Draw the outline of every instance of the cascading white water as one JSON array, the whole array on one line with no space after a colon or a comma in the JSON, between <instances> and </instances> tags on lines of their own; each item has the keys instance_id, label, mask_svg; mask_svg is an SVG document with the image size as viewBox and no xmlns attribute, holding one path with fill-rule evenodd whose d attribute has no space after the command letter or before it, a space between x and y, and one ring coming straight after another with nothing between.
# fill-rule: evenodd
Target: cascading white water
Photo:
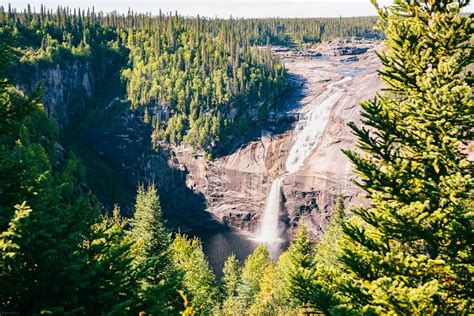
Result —
<instances>
[{"instance_id":1,"label":"cascading white water","mask_svg":"<svg viewBox=\"0 0 474 316\"><path fill-rule=\"evenodd\" d=\"M318 96L308 112L299 122L298 126L300 130L298 134L296 135L294 143L289 152L286 164L286 170L290 173L296 172L303 164L308 155L317 144L321 137L327 125L330 116L331 110L336 102L343 96L344 90L336 87L337 85L352 79L352 77L346 77L341 80L332 84L328 85L327 89L319 96Z\"/></svg>"},{"instance_id":2,"label":"cascading white water","mask_svg":"<svg viewBox=\"0 0 474 316\"><path fill-rule=\"evenodd\" d=\"M315 100L310 106L309 110L302 117L298 124L297 130L299 130L295 138L294 144L291 148L285 165L287 172L273 181L265 206L258 236L255 240L272 245L280 244L279 215L282 201L281 188L285 175L295 172L303 165L305 160L320 139L327 125L331 111L336 102L344 95L344 90L336 86L353 78L351 77L344 77L344 78L327 86L327 89L319 96Z\"/></svg>"},{"instance_id":3,"label":"cascading white water","mask_svg":"<svg viewBox=\"0 0 474 316\"><path fill-rule=\"evenodd\" d=\"M258 241L269 243L276 242L279 238L279 223L278 219L280 210L281 202L281 186L283 181L283 177L277 177L272 184L270 192L267 198L266 205L263 213L263 217L261 223L259 235L257 238Z\"/></svg>"}]
</instances>

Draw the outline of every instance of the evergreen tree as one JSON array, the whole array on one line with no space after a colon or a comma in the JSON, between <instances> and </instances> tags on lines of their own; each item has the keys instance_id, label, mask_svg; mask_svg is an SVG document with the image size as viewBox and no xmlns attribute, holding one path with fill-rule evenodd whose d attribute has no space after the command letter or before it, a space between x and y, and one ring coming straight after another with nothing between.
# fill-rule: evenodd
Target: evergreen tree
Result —
<instances>
[{"instance_id":1,"label":"evergreen tree","mask_svg":"<svg viewBox=\"0 0 474 316\"><path fill-rule=\"evenodd\" d=\"M397 0L387 9L379 8L381 23L387 37L385 43L387 50L379 54L383 67L380 74L387 88L386 92L363 104L363 127L351 126L359 140L358 146L363 152L346 151L361 179L358 183L367 193L371 206L352 210L355 216L344 228L343 260L348 276L343 288L349 302L345 307L356 313L413 315L469 313L472 307L473 270L472 261L472 193L474 181L472 175L473 166L463 149L463 145L472 140L472 131L474 126L472 88L465 80L464 69L474 60L469 40L472 35L472 18L460 14L460 9L467 5L469 1L439 0L425 0L419 1Z\"/></svg>"},{"instance_id":2,"label":"evergreen tree","mask_svg":"<svg viewBox=\"0 0 474 316\"><path fill-rule=\"evenodd\" d=\"M288 250L288 263L285 275L285 282L287 289L291 294L294 306L303 306L308 304L310 300L307 297L308 291L311 287L312 281L312 273L314 250L305 224L303 220L301 220L297 232L296 239L291 244Z\"/></svg>"},{"instance_id":3,"label":"evergreen tree","mask_svg":"<svg viewBox=\"0 0 474 316\"><path fill-rule=\"evenodd\" d=\"M258 292L255 297L253 304L248 308L247 313L251 315L261 315L265 314L272 315L277 315L278 306L276 304L274 297L275 290L277 286L276 281L278 280L274 277L276 276L275 265L272 263L267 266L260 281L260 287Z\"/></svg>"},{"instance_id":4,"label":"evergreen tree","mask_svg":"<svg viewBox=\"0 0 474 316\"><path fill-rule=\"evenodd\" d=\"M124 228L128 222L119 216L120 210L116 207L113 211L112 216L106 215L99 221L93 225L82 246L82 251L88 259L83 266L82 272L77 282L85 285L78 290L77 299L84 306L76 310L88 315L95 315L107 313L123 315L135 308L139 301L139 286L140 272L133 267L132 244L127 238Z\"/></svg>"},{"instance_id":5,"label":"evergreen tree","mask_svg":"<svg viewBox=\"0 0 474 316\"><path fill-rule=\"evenodd\" d=\"M196 238L190 239L183 235L177 234L172 245L173 252L173 263L183 274L182 284L184 288L184 292L189 300L194 311L200 314L209 314L213 308L218 302L218 296L215 277L203 252L200 240Z\"/></svg>"},{"instance_id":6,"label":"evergreen tree","mask_svg":"<svg viewBox=\"0 0 474 316\"><path fill-rule=\"evenodd\" d=\"M342 231L342 227L347 220L345 212L344 200L342 196L338 196L334 205L331 220L321 240L316 246L314 258L314 262L312 280L313 283L311 289L306 295L310 306L318 310L328 314L334 311L334 307L343 302L339 290L338 285L344 280L345 276L340 259Z\"/></svg>"},{"instance_id":7,"label":"evergreen tree","mask_svg":"<svg viewBox=\"0 0 474 316\"><path fill-rule=\"evenodd\" d=\"M242 281L238 291L238 297L242 306L246 308L254 304L257 295L261 288L261 283L267 269L273 263L265 245L258 245L251 255L246 260L242 272Z\"/></svg>"},{"instance_id":8,"label":"evergreen tree","mask_svg":"<svg viewBox=\"0 0 474 316\"><path fill-rule=\"evenodd\" d=\"M15 258L16 254L19 249L19 245L15 243L14 239L21 237L22 229L21 225L25 218L31 213L31 209L24 203L20 205L15 205L15 213L13 217L8 224L8 229L0 233L0 248L1 252L0 265L4 274L9 272L4 270L9 265L7 261Z\"/></svg>"},{"instance_id":9,"label":"evergreen tree","mask_svg":"<svg viewBox=\"0 0 474 316\"><path fill-rule=\"evenodd\" d=\"M240 263L233 254L227 258L224 264L223 271L222 282L223 298L223 302L220 310L215 312L216 314L221 315L228 315L239 314L243 312L243 310L241 307L237 298L238 290L241 284L242 270Z\"/></svg>"},{"instance_id":10,"label":"evergreen tree","mask_svg":"<svg viewBox=\"0 0 474 316\"><path fill-rule=\"evenodd\" d=\"M224 292L225 298L231 298L236 296L238 288L241 282L241 273L242 273L239 261L237 259L233 253L232 255L227 258L224 264L223 271L222 281L222 285Z\"/></svg>"},{"instance_id":11,"label":"evergreen tree","mask_svg":"<svg viewBox=\"0 0 474 316\"><path fill-rule=\"evenodd\" d=\"M134 266L142 272L141 291L141 310L153 313L163 313L168 312L181 305L177 291L178 276L172 265L172 260L170 251L171 243L171 235L164 226L162 222L162 213L158 195L154 184L150 184L146 189L143 185L139 186L137 192L134 216L131 225L130 239L134 243L133 250Z\"/></svg>"},{"instance_id":12,"label":"evergreen tree","mask_svg":"<svg viewBox=\"0 0 474 316\"><path fill-rule=\"evenodd\" d=\"M9 52L1 41L0 46L0 149L0 218L0 243L2 251L0 265L0 308L6 312L12 311L24 315L48 313L57 314L102 314L108 312L125 313L135 300L136 288L129 254L130 244L124 241L123 226L102 221L96 200L85 188L82 182L83 170L74 154L70 153L66 158L58 159L57 133L52 123L37 100L38 92L28 98L18 91L5 79Z\"/></svg>"}]
</instances>

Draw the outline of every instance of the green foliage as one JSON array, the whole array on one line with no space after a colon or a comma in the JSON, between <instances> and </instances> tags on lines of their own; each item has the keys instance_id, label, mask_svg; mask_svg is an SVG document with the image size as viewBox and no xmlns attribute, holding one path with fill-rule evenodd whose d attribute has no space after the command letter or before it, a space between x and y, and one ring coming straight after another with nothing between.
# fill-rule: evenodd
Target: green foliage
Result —
<instances>
[{"instance_id":1,"label":"green foliage","mask_svg":"<svg viewBox=\"0 0 474 316\"><path fill-rule=\"evenodd\" d=\"M300 309L303 308L309 310L322 312L327 314L331 313L333 307L340 303L338 289L337 285L340 283L344 276L339 259L339 245L342 233L341 225L345 221L344 210L344 205L342 197L338 197L333 208L333 216L324 234L321 239L315 247L313 246L303 222L300 224L295 241L292 242L286 254L288 257L288 262L284 270L285 280L284 287L291 307Z\"/></svg>"},{"instance_id":2,"label":"green foliage","mask_svg":"<svg viewBox=\"0 0 474 316\"><path fill-rule=\"evenodd\" d=\"M261 281L260 290L256 297L255 302L248 308L247 313L251 315L296 315L299 311L292 302L292 297L286 285L286 277L290 269L290 262L288 252L284 252L280 256L277 262L268 266Z\"/></svg>"},{"instance_id":3,"label":"green foliage","mask_svg":"<svg viewBox=\"0 0 474 316\"><path fill-rule=\"evenodd\" d=\"M130 235L135 244L134 249L134 256L135 260L138 264L150 258L158 255L165 254L169 251L169 247L171 243L171 236L162 223L162 213L160 204L156 189L153 183L146 188L142 184L138 187L137 192L134 217L131 223L132 227ZM168 265L165 262L164 266Z\"/></svg>"},{"instance_id":4,"label":"green foliage","mask_svg":"<svg viewBox=\"0 0 474 316\"><path fill-rule=\"evenodd\" d=\"M267 249L265 245L258 245L253 252L246 260L242 272L242 281L238 289L238 297L240 302L244 308L251 306L255 301L257 295L261 288L261 282L267 269L273 264Z\"/></svg>"},{"instance_id":5,"label":"green foliage","mask_svg":"<svg viewBox=\"0 0 474 316\"><path fill-rule=\"evenodd\" d=\"M158 16L151 30L128 28L126 45L130 50L129 67L122 71L122 76L126 83L128 97L133 107L153 105L155 113L167 113L171 118L164 124L156 125L153 139L155 143L163 141L179 144L183 142L196 148L211 151L219 142L227 140L226 135L238 135L237 131L247 132L252 121L263 123L268 119L268 111L260 111L260 117L253 118L251 104L269 103L282 93L285 87L285 72L282 64L267 53L249 46L246 36L223 22L220 26L218 35L212 27L216 22L198 19L193 21L177 16ZM150 115L146 109L146 117ZM267 108L267 104L260 106Z\"/></svg>"},{"instance_id":6,"label":"green foliage","mask_svg":"<svg viewBox=\"0 0 474 316\"><path fill-rule=\"evenodd\" d=\"M241 276L242 270L240 266L240 263L234 255L230 255L226 260L224 264L223 270L222 285L224 292L225 298L231 298L236 296L238 288L241 282Z\"/></svg>"},{"instance_id":7,"label":"green foliage","mask_svg":"<svg viewBox=\"0 0 474 316\"><path fill-rule=\"evenodd\" d=\"M37 92L30 97L19 94L5 78L8 63L0 63L0 127L0 171L2 175L0 183L0 226L2 239L2 261L0 273L0 308L5 311L14 311L24 314L38 314L42 312L61 313L65 312L94 314L114 310L124 311L133 297L133 278L127 276L134 271L129 269L129 245L123 242L124 234L120 227L103 224L95 199L80 185L83 171L72 152L63 161L57 158L56 132L37 100ZM10 51L1 44L0 55L7 57ZM17 205L18 201L27 201L17 208L17 212L13 214L13 205Z\"/></svg>"},{"instance_id":8,"label":"green foliage","mask_svg":"<svg viewBox=\"0 0 474 316\"><path fill-rule=\"evenodd\" d=\"M102 74L97 81L113 77L105 71L111 62L114 78L120 73L125 87L114 87L114 94L121 97L124 93L134 109L144 107L144 123L153 123L152 143L155 147L166 143L185 144L208 154L221 154L233 149L263 126L280 104L280 98L286 90L286 72L282 63L271 55L270 44L293 45L306 45L336 38L365 37L378 37L378 32L372 30L377 18L369 17L338 19L223 19L194 18L161 14L154 16L130 12L126 16L116 13L98 14L91 10L60 8L55 11L41 7L39 12L17 12L0 6L0 38L9 37L14 38L18 58L16 75L27 79L31 72L50 68L60 64L92 64L97 73ZM117 57L128 61L128 66L116 61ZM104 90L101 83L100 91Z\"/></svg>"},{"instance_id":9,"label":"green foliage","mask_svg":"<svg viewBox=\"0 0 474 316\"><path fill-rule=\"evenodd\" d=\"M182 282L185 293L194 311L200 314L209 314L218 301L218 295L215 277L203 252L200 240L196 238L191 239L184 235L176 235L172 245L173 253L173 262L177 269L183 272L183 278Z\"/></svg>"},{"instance_id":10,"label":"green foliage","mask_svg":"<svg viewBox=\"0 0 474 316\"><path fill-rule=\"evenodd\" d=\"M341 255L341 249L342 227L347 220L345 213L344 200L342 196L338 196L335 203L331 220L323 236L316 246L315 249L311 280L312 284L307 293L301 293L303 297L307 302L307 305L327 314L334 313L335 307L341 304L344 300L340 292L339 285L344 281L346 277L340 261Z\"/></svg>"},{"instance_id":11,"label":"green foliage","mask_svg":"<svg viewBox=\"0 0 474 316\"><path fill-rule=\"evenodd\" d=\"M288 263L285 276L285 280L288 292L290 293L295 306L306 306L310 301L306 297L312 285L312 274L314 250L306 227L304 221L300 221L295 241L290 246L287 253L288 259Z\"/></svg>"},{"instance_id":12,"label":"green foliage","mask_svg":"<svg viewBox=\"0 0 474 316\"><path fill-rule=\"evenodd\" d=\"M151 184L146 188L142 185L138 187L135 208L134 216L131 222L130 238L134 245L132 249L133 261L134 267L142 272L140 295L141 302L139 310L154 314L169 313L181 307L181 303L178 299L176 289L179 283L179 277L177 272L172 265L171 250L171 235L164 226L162 218L162 213L158 195L154 184Z\"/></svg>"},{"instance_id":13,"label":"green foliage","mask_svg":"<svg viewBox=\"0 0 474 316\"><path fill-rule=\"evenodd\" d=\"M343 307L355 313L429 315L434 314L469 313L472 307L472 221L473 167L461 146L471 140L474 126L472 88L465 80L464 71L466 66L472 63L472 49L469 43L472 33L472 18L459 13L460 8L467 5L467 1L407 1L397 0L391 8L379 10L382 25L387 36L385 43L387 50L379 54L383 67L380 73L388 91L363 104L363 127L351 126L359 140L358 146L364 153L346 151L361 179L358 184L366 191L371 206L352 210L355 216L344 228L344 269L348 274L342 288L349 302Z\"/></svg>"},{"instance_id":14,"label":"green foliage","mask_svg":"<svg viewBox=\"0 0 474 316\"><path fill-rule=\"evenodd\" d=\"M8 229L0 233L0 244L1 256L0 267L2 267L2 273L9 273L3 270L10 266L8 260L14 260L17 253L20 249L19 245L14 242L14 239L21 238L22 230L22 222L32 211L25 202L20 205L15 205L15 213L13 217L8 224Z\"/></svg>"},{"instance_id":15,"label":"green foliage","mask_svg":"<svg viewBox=\"0 0 474 316\"><path fill-rule=\"evenodd\" d=\"M47 117L38 101L39 92L27 97L17 91L6 79L10 51L2 43L0 71L0 127L0 170L2 174L0 181L0 224L2 253L0 276L0 308L4 311L17 311L22 314L61 313L101 314L106 313L120 314L143 311L159 314L177 311L179 275L173 267L173 261L169 252L170 236L161 222L161 212L156 191L152 185L145 191L142 187L138 192L135 216L131 224L121 218L117 208L112 217L102 216L97 203L82 182L84 170L71 152L65 160L58 153L56 128ZM195 248L192 265L197 257L207 269L208 275L201 279L208 281L208 287L193 287L186 283L192 290L194 304L201 310L210 309L215 302L216 294L214 279L200 248ZM15 214L13 206L24 200L33 211L23 205ZM125 229L131 226L131 233L127 234Z\"/></svg>"},{"instance_id":16,"label":"green foliage","mask_svg":"<svg viewBox=\"0 0 474 316\"><path fill-rule=\"evenodd\" d=\"M82 274L74 281L76 286L82 284L76 298L79 304L83 306L79 309L86 314L109 313L125 315L130 310L138 305L138 283L139 277L137 270L133 268L131 250L132 243L127 240L124 228L128 222L120 217L118 208L115 208L111 217L106 215L98 222L93 225L89 233L85 238L81 248L83 255L87 258L82 269ZM51 312L57 312L57 308Z\"/></svg>"}]
</instances>

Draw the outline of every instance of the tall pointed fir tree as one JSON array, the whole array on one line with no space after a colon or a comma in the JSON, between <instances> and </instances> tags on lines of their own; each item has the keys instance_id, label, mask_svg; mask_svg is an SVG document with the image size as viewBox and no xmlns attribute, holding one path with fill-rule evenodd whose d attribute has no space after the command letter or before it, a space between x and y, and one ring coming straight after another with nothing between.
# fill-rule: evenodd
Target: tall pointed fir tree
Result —
<instances>
[{"instance_id":1,"label":"tall pointed fir tree","mask_svg":"<svg viewBox=\"0 0 474 316\"><path fill-rule=\"evenodd\" d=\"M240 264L238 260L234 254L233 254L227 258L224 264L223 270L222 285L225 298L231 298L236 296L238 288L241 282L241 270Z\"/></svg>"},{"instance_id":2,"label":"tall pointed fir tree","mask_svg":"<svg viewBox=\"0 0 474 316\"><path fill-rule=\"evenodd\" d=\"M216 280L203 251L201 241L197 238L190 238L184 235L177 234L172 245L172 252L173 262L177 269L183 273L182 287L185 295L189 299L192 309L198 313L204 315L210 314L218 301L218 295L216 287Z\"/></svg>"},{"instance_id":3,"label":"tall pointed fir tree","mask_svg":"<svg viewBox=\"0 0 474 316\"><path fill-rule=\"evenodd\" d=\"M243 311L239 311L239 303L237 298L238 290L241 285L242 269L238 260L234 254L233 254L226 259L222 272L224 273L221 280L222 284L223 299L222 306L222 310L220 314L224 315L235 314L241 313Z\"/></svg>"},{"instance_id":4,"label":"tall pointed fir tree","mask_svg":"<svg viewBox=\"0 0 474 316\"><path fill-rule=\"evenodd\" d=\"M269 266L273 264L272 260L268 251L267 247L263 245L258 245L251 255L246 260L242 272L241 283L238 289L238 298L243 308L247 308L255 303L256 297L260 290L265 273Z\"/></svg>"},{"instance_id":5,"label":"tall pointed fir tree","mask_svg":"<svg viewBox=\"0 0 474 316\"><path fill-rule=\"evenodd\" d=\"M308 297L308 292L312 285L313 265L314 248L312 244L305 224L303 220L301 220L298 229L295 241L290 246L288 250L288 260L289 260L285 276L285 285L288 291L291 295L294 306L298 307L307 305L310 301Z\"/></svg>"},{"instance_id":6,"label":"tall pointed fir tree","mask_svg":"<svg viewBox=\"0 0 474 316\"><path fill-rule=\"evenodd\" d=\"M141 310L156 314L159 313L171 312L177 308L181 308L182 303L177 292L178 275L172 264L171 251L171 235L163 224L162 219L162 213L159 198L154 184L150 184L146 189L143 185L139 186L137 192L134 217L131 223L132 228L130 235L131 239L134 243L133 250L134 259L133 263L136 268L141 271L141 299L142 303Z\"/></svg>"},{"instance_id":7,"label":"tall pointed fir tree","mask_svg":"<svg viewBox=\"0 0 474 316\"><path fill-rule=\"evenodd\" d=\"M344 210L344 200L342 196L338 196L334 205L332 218L324 234L314 249L311 246L306 228L300 226L296 240L290 247L288 253L290 258L285 278L287 291L291 294L292 302L295 307L300 307L305 306L312 310L317 310L329 314L334 306L339 303L337 285L341 279L341 265L339 262L339 246L342 230L341 226L345 219Z\"/></svg>"},{"instance_id":8,"label":"tall pointed fir tree","mask_svg":"<svg viewBox=\"0 0 474 316\"><path fill-rule=\"evenodd\" d=\"M375 314L426 315L433 314L469 313L471 307L473 283L472 248L472 214L473 166L463 149L465 144L471 140L474 126L472 88L465 79L465 67L474 61L469 39L472 34L472 19L460 13L460 9L468 4L469 0L395 0L393 5L387 8L377 7L381 17L380 25L386 32L385 49L379 55L383 67L380 74L386 86L386 92L363 104L363 127L351 126L359 139L358 147L362 152L346 151L360 177L358 184L367 194L371 206L352 210L355 216L344 228L345 235L343 260L349 278L342 289L351 301L344 307L356 312Z\"/></svg>"}]
</instances>

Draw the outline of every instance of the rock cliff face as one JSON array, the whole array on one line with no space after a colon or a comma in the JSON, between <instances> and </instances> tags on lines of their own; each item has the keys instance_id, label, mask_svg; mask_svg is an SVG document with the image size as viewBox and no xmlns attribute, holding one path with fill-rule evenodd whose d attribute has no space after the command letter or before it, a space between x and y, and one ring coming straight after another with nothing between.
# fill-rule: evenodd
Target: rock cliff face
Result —
<instances>
[{"instance_id":1,"label":"rock cliff face","mask_svg":"<svg viewBox=\"0 0 474 316\"><path fill-rule=\"evenodd\" d=\"M163 149L154 150L151 146L151 127L143 123L143 111L131 111L125 108L114 115L108 112L109 122L100 121L94 126L80 133L79 137L82 148L95 155L97 160L105 164L114 171L118 179L108 179L112 181L121 181L125 194L111 201L109 196L98 196L110 206L120 202L128 210L133 202L137 184L144 183L155 183L160 194L161 203L167 217L183 231L187 231L191 226L214 226L214 221L208 213L204 212L205 204L204 196L199 192L194 192L191 186L187 185L186 181L187 169L171 156L169 150ZM121 102L117 100L111 103L110 108L121 106Z\"/></svg>"},{"instance_id":2,"label":"rock cliff face","mask_svg":"<svg viewBox=\"0 0 474 316\"><path fill-rule=\"evenodd\" d=\"M176 159L189 171L186 182L193 191L201 193L205 197L207 210L213 217L230 226L249 231L255 231L258 227L272 181L277 177L284 174L284 182L282 192L284 204L280 216L280 221L285 222L290 235L301 217L305 217L308 226L315 237L319 237L324 230L331 215L331 210L337 195L342 194L348 206L364 203L361 193L351 182L353 178L348 160L340 150L354 147L355 139L347 125L349 121L360 122L360 108L357 103L372 96L382 87L376 73L379 63L373 52L373 46L366 45L363 52L356 57L348 56L310 58L302 57L298 58L292 57L285 62L291 77L292 92L288 99L284 116L295 116L301 119L281 133L263 132L261 137L228 156L222 157L212 162L206 162L201 158L193 157L187 149L178 147ZM327 107L328 115L324 121L314 123L315 130L322 130L322 134L312 146L301 166L295 171L289 173L285 166L288 154L301 130L306 128L305 117L320 110L321 105ZM327 95L332 103L328 106L322 94L333 84L343 79L337 89L337 95ZM338 46L333 44L324 50ZM326 55L338 55L335 51Z\"/></svg>"},{"instance_id":3,"label":"rock cliff face","mask_svg":"<svg viewBox=\"0 0 474 316\"><path fill-rule=\"evenodd\" d=\"M77 61L51 64L46 66L42 64L38 64L29 69L27 74L22 75L21 83L18 88L29 93L35 89L41 83L44 88L44 98L43 102L46 110L49 116L55 118L61 127L65 126L69 123L71 118L82 113L95 93L95 80L91 63L87 61Z\"/></svg>"},{"instance_id":4,"label":"rock cliff face","mask_svg":"<svg viewBox=\"0 0 474 316\"><path fill-rule=\"evenodd\" d=\"M277 177L284 175L281 188L283 205L279 218L291 235L300 218L304 217L314 236L318 237L325 228L336 196L342 193L348 205L363 204L362 194L351 183L352 176L348 159L342 154L341 149L352 148L355 140L346 124L351 121L360 122L359 102L374 95L375 91L382 87L376 73L379 63L373 52L374 43L333 43L319 47L317 51L279 52L285 60L290 77L291 91L284 108L280 113L273 113L273 123L256 139L227 156L209 162L185 146L155 151L151 148L150 127L143 123L143 112L126 110L127 105L119 101L109 102L116 95L107 92L101 99L103 110L92 114L102 118L82 129L73 130L82 148L114 171L117 176L116 182L122 182L128 195L127 203L131 204L137 183L155 182L158 188L165 213L182 230L206 227L211 228L229 226L253 233L258 227L272 183ZM85 61L77 61L35 70L19 86L30 92L39 82L43 82L46 91L44 104L50 116L54 117L63 127L68 125L77 114L83 112L91 100L97 100L105 79L112 77L117 82L117 73L112 70L98 72L93 65ZM302 131L311 135L312 130L321 134L310 145L301 164L294 170L287 170L287 159ZM308 125L312 114L322 115L321 120ZM329 94L328 89L337 82L337 87ZM122 202L114 197L109 203ZM104 202L108 197L99 195ZM114 110L121 107L126 109Z\"/></svg>"}]
</instances>

